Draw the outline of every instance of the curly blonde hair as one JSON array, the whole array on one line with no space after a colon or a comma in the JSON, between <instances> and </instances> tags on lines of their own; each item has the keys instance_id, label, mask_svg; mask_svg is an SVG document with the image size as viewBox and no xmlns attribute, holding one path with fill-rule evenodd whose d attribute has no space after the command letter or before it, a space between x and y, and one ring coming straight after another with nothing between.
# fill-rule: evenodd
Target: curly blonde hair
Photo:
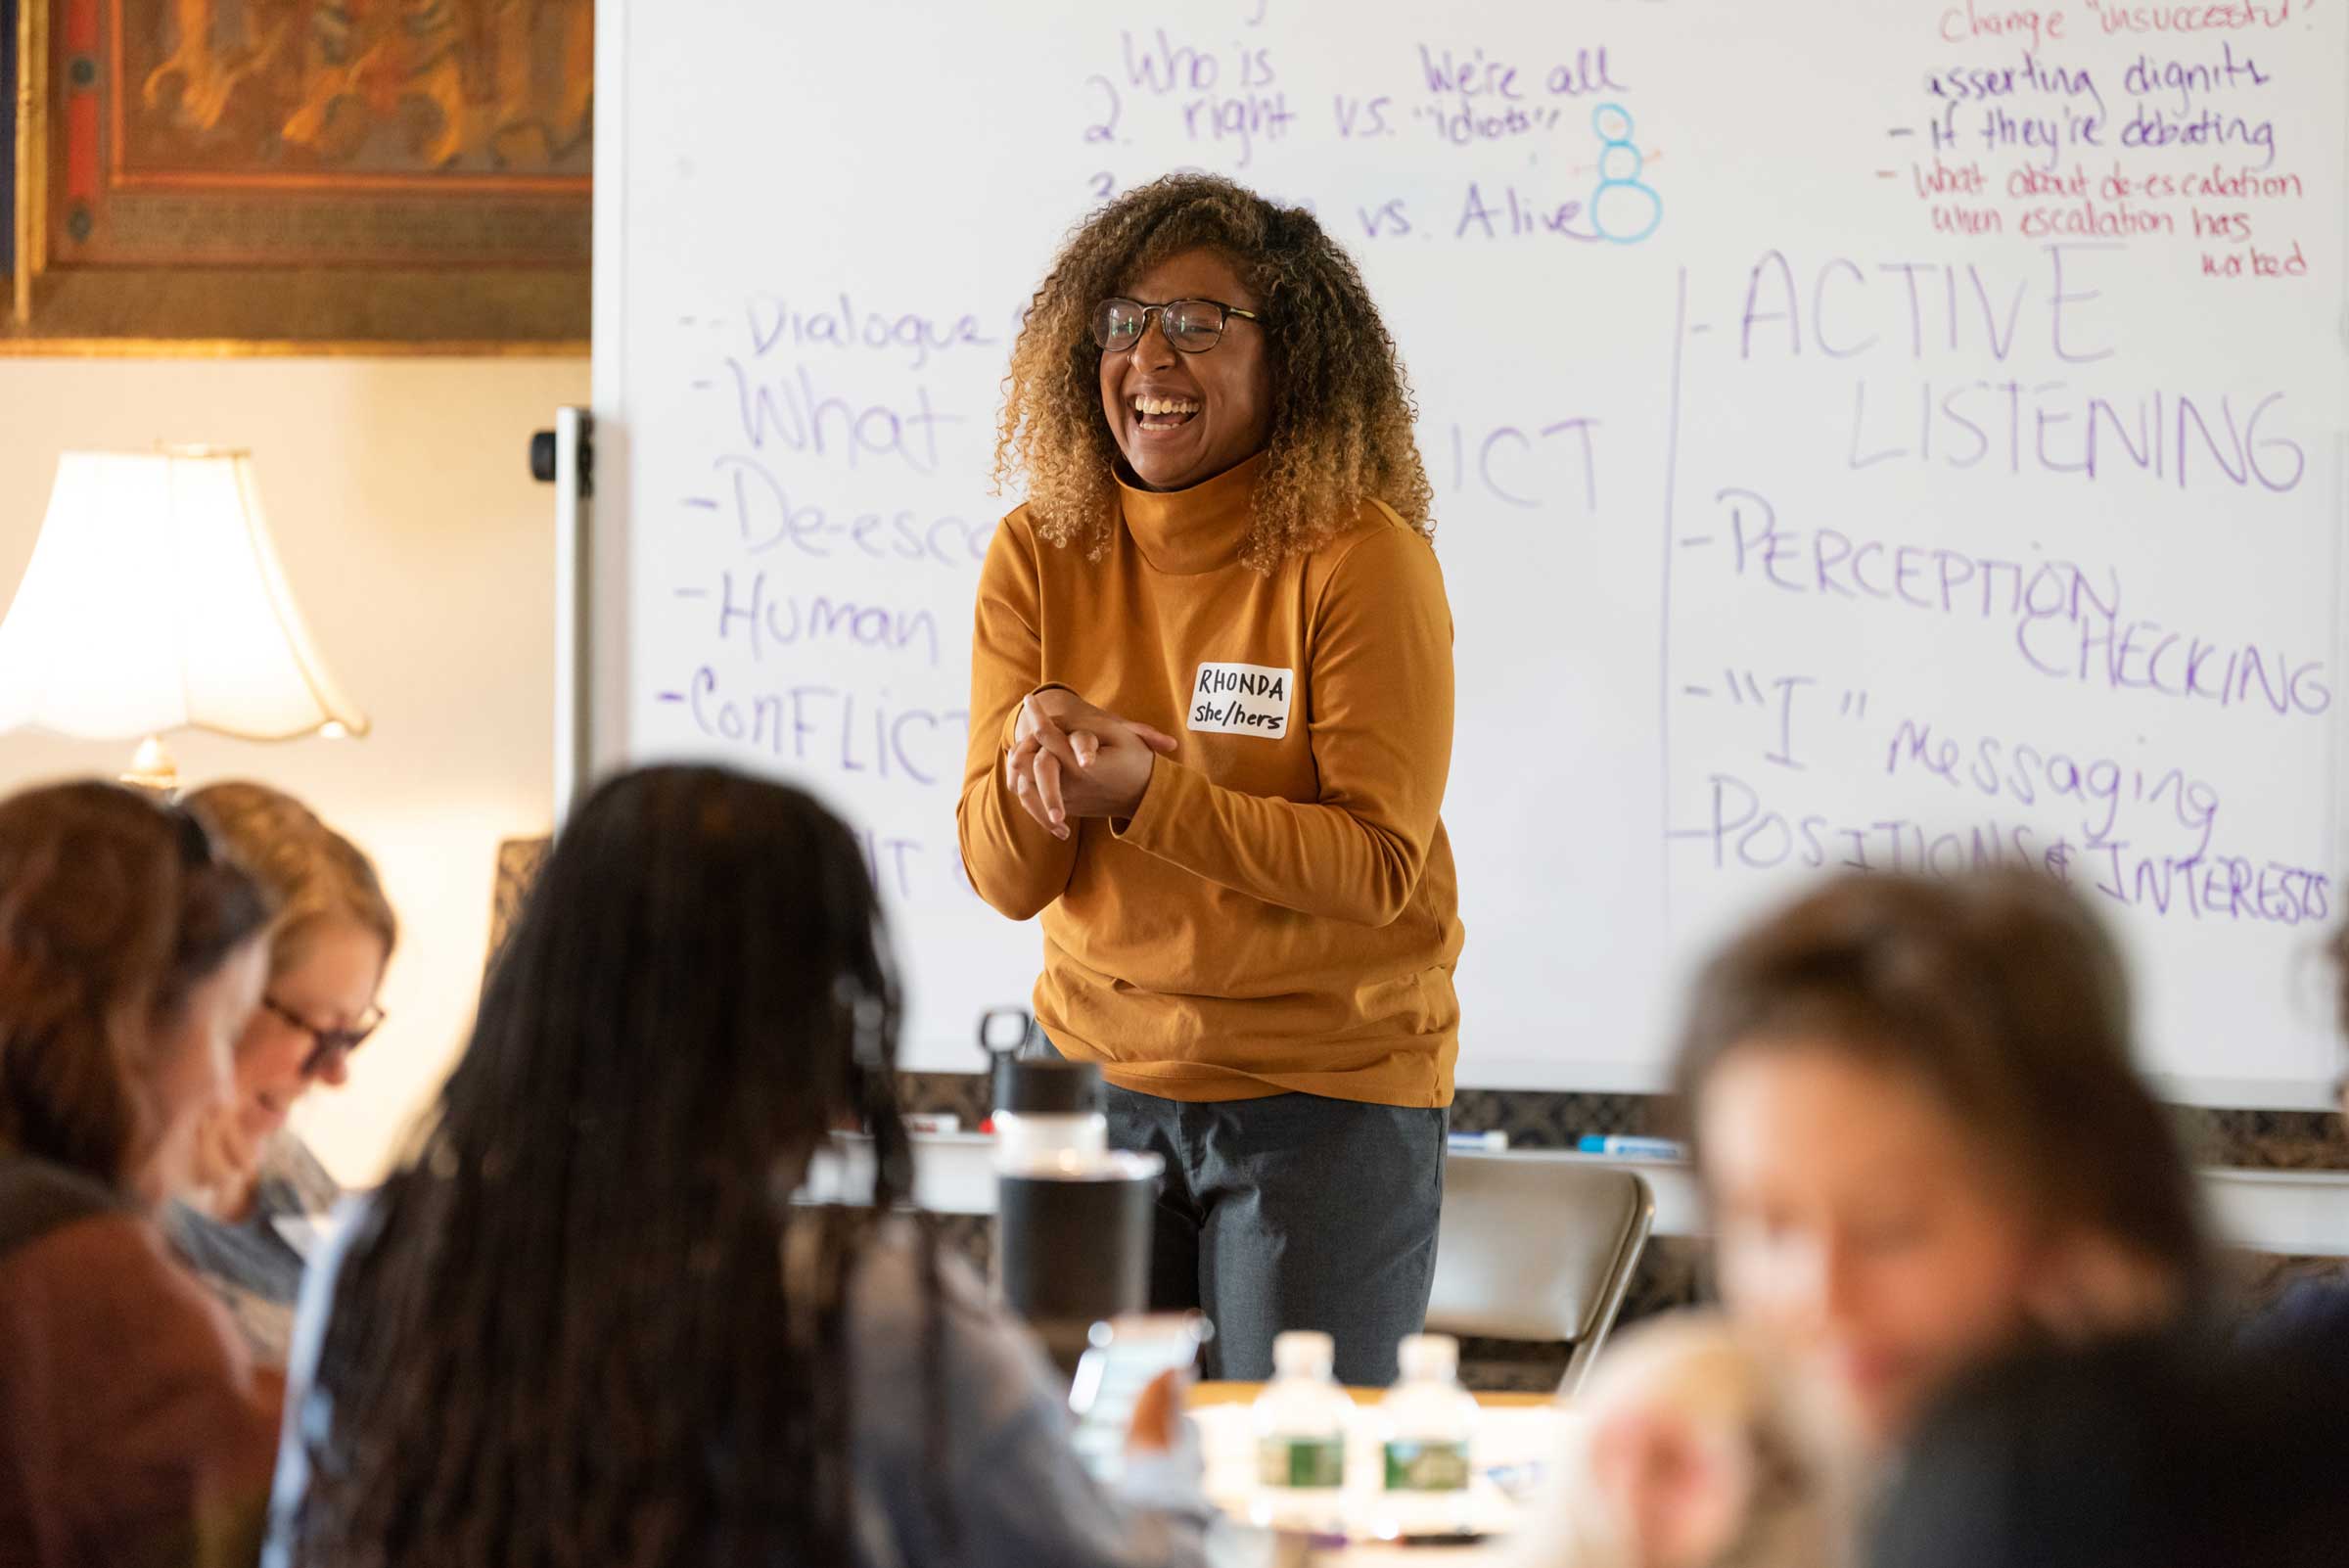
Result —
<instances>
[{"instance_id":1,"label":"curly blonde hair","mask_svg":"<svg viewBox=\"0 0 2349 1568\"><path fill-rule=\"evenodd\" d=\"M1305 208L1280 207L1219 175L1178 173L1136 187L1112 201L1076 227L1034 297L1011 358L994 460L997 490L1023 478L1036 532L1056 545L1080 544L1094 559L1105 550L1118 515L1117 445L1101 408L1098 349L1090 333L1093 308L1135 275L1181 252L1205 248L1226 256L1263 304L1273 394L1265 469L1254 497L1255 521L1240 560L1262 572L1351 525L1366 500L1384 501L1420 534L1432 538L1432 490L1411 431L1416 409L1399 353L1353 261Z\"/></svg>"}]
</instances>

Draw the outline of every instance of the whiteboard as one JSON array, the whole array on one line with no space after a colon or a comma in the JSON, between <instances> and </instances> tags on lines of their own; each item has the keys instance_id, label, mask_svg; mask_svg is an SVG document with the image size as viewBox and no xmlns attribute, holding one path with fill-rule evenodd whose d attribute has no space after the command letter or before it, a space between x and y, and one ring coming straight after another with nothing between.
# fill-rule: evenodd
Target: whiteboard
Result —
<instances>
[{"instance_id":1,"label":"whiteboard","mask_svg":"<svg viewBox=\"0 0 2349 1568\"><path fill-rule=\"evenodd\" d=\"M1067 229L1106 195L1174 167L1211 168L1313 210L1359 260L1413 376L1457 633L1458 731L1448 807L1464 905L1462 1084L1499 1087L1657 1088L1688 966L1738 921L1842 862L1949 871L1980 859L2027 860L2081 886L2122 933L2141 984L2150 1063L2169 1093L2212 1105L2320 1105L2337 1062L2317 946L2342 913L2343 535L2349 384L2343 255L2349 5L2063 1L1790 7L1727 0L1458 1L1436 12L1388 0L1213 0L1180 10L1093 3L600 4L594 370L598 453L594 751L599 762L711 757L806 783L857 825L909 959L912 1066L971 1069L978 1009L1026 998L1041 945L970 895L954 854L972 593L991 527L1017 500L987 487L1000 379L1021 307Z\"/></svg>"}]
</instances>

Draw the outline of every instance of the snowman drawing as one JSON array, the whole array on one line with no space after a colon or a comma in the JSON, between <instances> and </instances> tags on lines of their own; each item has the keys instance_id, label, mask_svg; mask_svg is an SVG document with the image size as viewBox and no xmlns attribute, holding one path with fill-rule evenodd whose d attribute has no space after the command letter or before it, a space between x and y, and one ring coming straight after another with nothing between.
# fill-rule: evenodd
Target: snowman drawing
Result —
<instances>
[{"instance_id":1,"label":"snowman drawing","mask_svg":"<svg viewBox=\"0 0 2349 1568\"><path fill-rule=\"evenodd\" d=\"M1659 226L1663 212L1662 196L1642 180L1643 157L1633 140L1634 120L1621 105L1610 103L1599 106L1593 113L1592 125L1602 144L1598 164L1599 180L1589 208L1595 231L1610 242L1626 245L1641 242Z\"/></svg>"}]
</instances>

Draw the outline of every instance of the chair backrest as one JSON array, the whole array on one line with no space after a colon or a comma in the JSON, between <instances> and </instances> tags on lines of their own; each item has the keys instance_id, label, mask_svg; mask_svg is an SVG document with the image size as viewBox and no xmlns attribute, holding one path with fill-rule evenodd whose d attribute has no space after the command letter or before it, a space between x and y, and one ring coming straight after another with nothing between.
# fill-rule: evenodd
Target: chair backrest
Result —
<instances>
[{"instance_id":1,"label":"chair backrest","mask_svg":"<svg viewBox=\"0 0 2349 1568\"><path fill-rule=\"evenodd\" d=\"M1562 1388L1572 1393L1616 1319L1652 1224L1654 1206L1647 1184L1637 1174L1570 1153L1451 1154L1447 1163L1437 1264L1427 1321L1431 1331L1489 1338L1570 1343L1574 1350Z\"/></svg>"}]
</instances>

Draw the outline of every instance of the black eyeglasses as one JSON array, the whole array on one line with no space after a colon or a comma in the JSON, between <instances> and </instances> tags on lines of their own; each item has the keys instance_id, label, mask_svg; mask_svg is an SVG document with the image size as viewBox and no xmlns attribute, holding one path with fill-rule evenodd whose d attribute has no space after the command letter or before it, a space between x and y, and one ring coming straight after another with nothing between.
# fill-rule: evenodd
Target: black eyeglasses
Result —
<instances>
[{"instance_id":1,"label":"black eyeglasses","mask_svg":"<svg viewBox=\"0 0 2349 1568\"><path fill-rule=\"evenodd\" d=\"M261 1005L287 1025L309 1036L314 1043L300 1069L305 1077L317 1071L333 1052L346 1056L354 1051L383 1024L387 1016L381 1007L371 1006L359 1022L347 1028L326 1029L312 1024L272 997L263 995Z\"/></svg>"},{"instance_id":2,"label":"black eyeglasses","mask_svg":"<svg viewBox=\"0 0 2349 1568\"><path fill-rule=\"evenodd\" d=\"M1202 353L1218 345L1229 317L1260 321L1260 314L1210 300L1179 300L1152 305L1117 296L1100 301L1094 312L1092 326L1096 345L1105 352L1117 352L1136 346L1146 333L1151 315L1158 314L1165 339L1175 348L1186 353Z\"/></svg>"}]
</instances>

